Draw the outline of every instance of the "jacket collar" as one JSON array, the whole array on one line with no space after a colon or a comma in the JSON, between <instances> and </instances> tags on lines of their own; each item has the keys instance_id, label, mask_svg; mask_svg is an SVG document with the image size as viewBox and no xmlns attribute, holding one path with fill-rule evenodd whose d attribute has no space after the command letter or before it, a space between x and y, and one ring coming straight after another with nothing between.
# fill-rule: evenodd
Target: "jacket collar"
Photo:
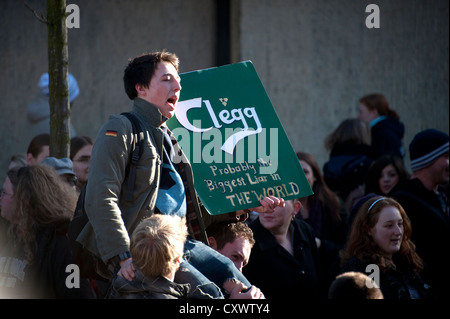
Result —
<instances>
[{"instance_id":1,"label":"jacket collar","mask_svg":"<svg viewBox=\"0 0 450 319\"><path fill-rule=\"evenodd\" d=\"M381 115L370 122L370 127L373 127L374 126L379 122L387 118L386 117L385 115Z\"/></svg>"},{"instance_id":2,"label":"jacket collar","mask_svg":"<svg viewBox=\"0 0 450 319\"><path fill-rule=\"evenodd\" d=\"M135 98L134 101L132 111L138 114L142 117L145 122L154 127L159 127L169 119L162 115L160 111L157 106L143 99L139 98Z\"/></svg>"}]
</instances>

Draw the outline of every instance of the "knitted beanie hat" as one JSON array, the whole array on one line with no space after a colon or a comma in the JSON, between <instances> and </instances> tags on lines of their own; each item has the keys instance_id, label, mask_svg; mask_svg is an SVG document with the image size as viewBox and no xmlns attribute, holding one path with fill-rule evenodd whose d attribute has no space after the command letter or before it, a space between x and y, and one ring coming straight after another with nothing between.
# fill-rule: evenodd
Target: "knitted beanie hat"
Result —
<instances>
[{"instance_id":1,"label":"knitted beanie hat","mask_svg":"<svg viewBox=\"0 0 450 319\"><path fill-rule=\"evenodd\" d=\"M444 154L449 151L449 135L443 132L439 131L435 129L426 129L416 134L409 146L410 157L410 161L411 169L413 172L430 165L440 156Z\"/></svg>"}]
</instances>

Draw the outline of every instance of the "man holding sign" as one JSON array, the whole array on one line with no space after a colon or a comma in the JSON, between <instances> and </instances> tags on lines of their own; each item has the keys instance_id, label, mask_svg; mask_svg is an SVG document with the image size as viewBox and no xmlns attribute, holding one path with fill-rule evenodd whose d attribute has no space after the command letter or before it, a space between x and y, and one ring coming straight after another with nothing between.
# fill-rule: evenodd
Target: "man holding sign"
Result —
<instances>
[{"instance_id":1,"label":"man holding sign","mask_svg":"<svg viewBox=\"0 0 450 319\"><path fill-rule=\"evenodd\" d=\"M190 164L164 123L173 116L180 96L181 86L178 71L179 60L175 54L164 51L138 56L130 61L124 73L124 82L126 93L134 103L131 112L139 119L145 138L143 152L137 164L133 195L131 202L126 199L125 190L128 184L127 165L129 161L131 143L134 138L131 122L124 116L112 115L99 131L92 153L88 183L86 191L86 210L89 221L77 240L95 255L101 258L111 271L113 277L116 273L130 281L135 275L129 251L130 235L141 220L155 213L177 215L186 218L190 235L185 247L185 256L189 258L189 263L184 261L181 268L189 271L178 271L174 281L184 283L189 282L195 286L205 284L209 281L214 282L221 290L208 292L212 298L222 298L227 282L241 282L234 287L227 288L231 298L260 298L264 296L259 289L251 285L229 259L216 252L206 244L207 242L203 217L209 214L200 202L193 184L193 176ZM284 205L284 200L275 196L265 196L260 202L258 207L252 209L258 212L265 212ZM227 213L227 217L236 218L237 213ZM186 277L189 273L195 276ZM243 292L246 287L250 291Z\"/></svg>"}]
</instances>

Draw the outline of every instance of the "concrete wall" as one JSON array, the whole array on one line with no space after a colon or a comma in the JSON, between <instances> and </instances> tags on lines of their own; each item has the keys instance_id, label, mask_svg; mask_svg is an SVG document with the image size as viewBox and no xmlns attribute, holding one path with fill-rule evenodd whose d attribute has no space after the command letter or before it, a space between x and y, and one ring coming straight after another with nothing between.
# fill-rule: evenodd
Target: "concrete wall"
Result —
<instances>
[{"instance_id":1,"label":"concrete wall","mask_svg":"<svg viewBox=\"0 0 450 319\"><path fill-rule=\"evenodd\" d=\"M189 71L215 66L216 29L215 24L216 14L214 0L198 0L194 1L174 0L95 0L67 0L67 4L76 3L80 10L80 29L68 29L69 61L69 70L77 79L80 89L80 95L73 103L71 120L79 134L95 137L100 126L110 114L123 112L129 108L131 104L124 91L122 77L128 59L145 52L164 49L177 53L181 61L180 72ZM0 132L0 143L2 150L0 161L0 168L1 185L11 154L25 152L31 137L27 132L26 111L28 103L37 91L37 84L41 74L47 71L48 64L47 53L47 27L35 17L31 11L27 9L22 1L12 0L2 0L0 4L0 68L3 72L0 78L0 90L4 95L1 103ZM40 13L46 13L46 0L27 0L28 5Z\"/></svg>"},{"instance_id":2,"label":"concrete wall","mask_svg":"<svg viewBox=\"0 0 450 319\"><path fill-rule=\"evenodd\" d=\"M449 132L448 29L448 0L380 0L372 1L350 0L231 0L231 62L252 60L295 149L309 152L315 155L321 165L326 161L327 155L322 141L344 118L356 116L357 99L366 93L379 92L385 94L406 125L406 146L417 131L431 126ZM125 111L130 104L123 90L122 75L127 59L141 53L165 48L178 54L181 60L181 72L211 67L216 65L216 0L67 0L67 4L73 3L79 5L81 16L80 29L69 29L69 49L70 71L77 78L81 92L72 109L72 121L79 134L94 136L109 114ZM47 29L24 5L22 1L4 0L0 2L0 90L3 94L1 105L0 128L0 175L2 184L11 154L25 151L31 137L27 135L26 106L36 92L39 77L47 68ZM380 7L381 29L369 29L365 26L366 6L374 2ZM38 12L45 13L45 0L26 0L28 4Z\"/></svg>"},{"instance_id":3,"label":"concrete wall","mask_svg":"<svg viewBox=\"0 0 450 319\"><path fill-rule=\"evenodd\" d=\"M314 154L321 165L327 160L328 156L322 141L344 118L356 116L358 100L364 95L375 92L384 94L390 102L391 107L397 111L406 127L405 142L406 149L416 132L431 127L449 132L449 90L448 1L398 0L375 1L347 0L332 1L326 0L301 1L295 0L246 0L234 2L239 30L233 33L238 43L234 48L234 60L252 60L285 128L295 150L301 150ZM380 11L380 29L368 29L365 24L366 17L370 14L365 12L366 6L371 3L378 4Z\"/></svg>"}]
</instances>

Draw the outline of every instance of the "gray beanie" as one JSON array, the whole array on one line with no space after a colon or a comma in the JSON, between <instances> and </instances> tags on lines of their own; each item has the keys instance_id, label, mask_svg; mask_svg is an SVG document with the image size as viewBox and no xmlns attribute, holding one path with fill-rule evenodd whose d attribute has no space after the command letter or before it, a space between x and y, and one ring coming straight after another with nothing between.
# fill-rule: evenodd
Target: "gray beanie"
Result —
<instances>
[{"instance_id":1,"label":"gray beanie","mask_svg":"<svg viewBox=\"0 0 450 319\"><path fill-rule=\"evenodd\" d=\"M410 156L410 165L413 172L430 165L440 156L444 154L449 151L449 135L443 132L439 131L435 129L426 129L416 134L409 146Z\"/></svg>"}]
</instances>

